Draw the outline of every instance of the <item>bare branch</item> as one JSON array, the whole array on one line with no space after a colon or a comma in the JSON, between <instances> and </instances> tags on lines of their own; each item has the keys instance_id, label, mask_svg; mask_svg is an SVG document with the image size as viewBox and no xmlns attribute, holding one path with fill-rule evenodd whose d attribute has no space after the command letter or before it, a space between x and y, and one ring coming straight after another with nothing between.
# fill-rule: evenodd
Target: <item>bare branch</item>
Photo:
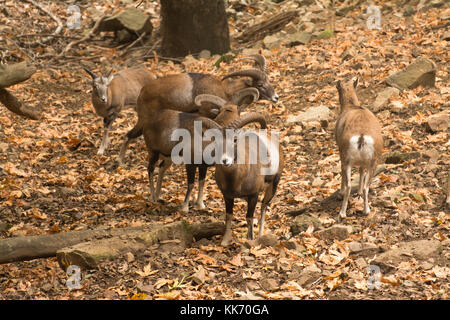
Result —
<instances>
[{"instance_id":1,"label":"bare branch","mask_svg":"<svg viewBox=\"0 0 450 320\"><path fill-rule=\"evenodd\" d=\"M33 0L23 0L21 1L27 2L33 5L43 12L45 13L57 23L57 27L55 31L49 36L45 38L40 41L30 42L32 43L27 43L28 46L36 46L42 44L46 44L53 40L55 36L60 34L63 28L63 24L61 20L56 16L48 9L44 7L40 4Z\"/></svg>"},{"instance_id":2,"label":"bare branch","mask_svg":"<svg viewBox=\"0 0 450 320\"><path fill-rule=\"evenodd\" d=\"M65 48L57 57L61 57L65 55L72 47L90 39L96 32L99 27L101 22L108 16L104 15L98 20L96 22L94 26L86 36L78 40L73 41L68 44Z\"/></svg>"}]
</instances>

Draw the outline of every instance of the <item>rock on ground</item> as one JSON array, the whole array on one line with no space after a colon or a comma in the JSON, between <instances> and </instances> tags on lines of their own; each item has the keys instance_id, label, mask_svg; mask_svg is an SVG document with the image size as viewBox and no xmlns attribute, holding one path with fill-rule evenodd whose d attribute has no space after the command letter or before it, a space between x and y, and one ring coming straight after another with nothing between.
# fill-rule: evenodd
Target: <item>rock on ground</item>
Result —
<instances>
[{"instance_id":1,"label":"rock on ground","mask_svg":"<svg viewBox=\"0 0 450 320\"><path fill-rule=\"evenodd\" d=\"M278 48L280 47L283 41L283 39L282 35L278 34L273 34L275 35L269 35L265 37L263 41L265 48L269 49L269 50L273 49Z\"/></svg>"},{"instance_id":2,"label":"rock on ground","mask_svg":"<svg viewBox=\"0 0 450 320\"><path fill-rule=\"evenodd\" d=\"M153 27L150 20L151 17L140 10L136 8L129 8L116 15L107 18L103 20L100 24L98 31L115 31L117 32L124 29L133 34L136 33L140 34L145 32L149 35L152 33Z\"/></svg>"},{"instance_id":3,"label":"rock on ground","mask_svg":"<svg viewBox=\"0 0 450 320\"><path fill-rule=\"evenodd\" d=\"M449 121L450 113L441 113L433 115L427 118L426 123L425 123L427 131L434 133L436 132L443 131L447 130L449 126Z\"/></svg>"},{"instance_id":4,"label":"rock on ground","mask_svg":"<svg viewBox=\"0 0 450 320\"><path fill-rule=\"evenodd\" d=\"M378 250L378 246L372 243L366 242L360 242L354 241L347 244L350 251L350 254L358 254L367 255L376 253Z\"/></svg>"},{"instance_id":5,"label":"rock on ground","mask_svg":"<svg viewBox=\"0 0 450 320\"><path fill-rule=\"evenodd\" d=\"M327 107L322 105L323 106L311 107L302 112L298 115L294 116L292 115L288 117L287 121L288 123L297 122L306 122L313 121L324 120L329 118L331 114L331 110Z\"/></svg>"},{"instance_id":6,"label":"rock on ground","mask_svg":"<svg viewBox=\"0 0 450 320\"><path fill-rule=\"evenodd\" d=\"M417 260L426 260L430 258L435 258L444 260L444 246L439 240L415 240L417 241L403 242L399 243L397 246L386 251L381 254L371 262L372 265L376 265L380 267L385 274L393 270L403 261L407 261L413 258Z\"/></svg>"},{"instance_id":7,"label":"rock on ground","mask_svg":"<svg viewBox=\"0 0 450 320\"><path fill-rule=\"evenodd\" d=\"M275 246L279 243L278 238L276 235L269 233L267 233L261 236L257 239L257 243L263 247L266 247L271 246L271 247Z\"/></svg>"},{"instance_id":8,"label":"rock on ground","mask_svg":"<svg viewBox=\"0 0 450 320\"><path fill-rule=\"evenodd\" d=\"M272 278L265 278L260 281L260 284L263 289L267 291L273 291L278 289L279 285L277 280Z\"/></svg>"},{"instance_id":9,"label":"rock on ground","mask_svg":"<svg viewBox=\"0 0 450 320\"><path fill-rule=\"evenodd\" d=\"M436 68L434 62L426 58L420 57L404 69L390 76L386 80L387 84L400 90L411 89L415 88L421 85L424 87L434 87L436 75Z\"/></svg>"},{"instance_id":10,"label":"rock on ground","mask_svg":"<svg viewBox=\"0 0 450 320\"><path fill-rule=\"evenodd\" d=\"M372 110L373 112L377 112L387 105L391 97L398 96L400 92L398 88L393 87L389 87L379 92L373 104L373 108Z\"/></svg>"},{"instance_id":11,"label":"rock on ground","mask_svg":"<svg viewBox=\"0 0 450 320\"><path fill-rule=\"evenodd\" d=\"M347 238L352 231L352 227L351 226L339 225L335 225L333 226L319 231L315 233L319 238L326 240L343 240Z\"/></svg>"},{"instance_id":12,"label":"rock on ground","mask_svg":"<svg viewBox=\"0 0 450 320\"><path fill-rule=\"evenodd\" d=\"M301 32L296 32L292 34L289 35L290 45L304 44L302 45L304 45L310 42L312 37L312 33L303 31L299 31Z\"/></svg>"},{"instance_id":13,"label":"rock on ground","mask_svg":"<svg viewBox=\"0 0 450 320\"><path fill-rule=\"evenodd\" d=\"M316 229L320 228L321 224L319 220L316 218L312 216L308 215L298 215L294 220L290 227L290 232L291 230L292 235L294 235L298 234L307 230L310 224L313 224L314 228Z\"/></svg>"},{"instance_id":14,"label":"rock on ground","mask_svg":"<svg viewBox=\"0 0 450 320\"><path fill-rule=\"evenodd\" d=\"M321 276L321 269L319 269L315 264L307 267L302 270L299 277L297 281L298 284L302 286L307 285L311 283Z\"/></svg>"},{"instance_id":15,"label":"rock on ground","mask_svg":"<svg viewBox=\"0 0 450 320\"><path fill-rule=\"evenodd\" d=\"M211 56L211 52L208 50L203 50L199 53L198 58L201 59L209 59Z\"/></svg>"}]
</instances>

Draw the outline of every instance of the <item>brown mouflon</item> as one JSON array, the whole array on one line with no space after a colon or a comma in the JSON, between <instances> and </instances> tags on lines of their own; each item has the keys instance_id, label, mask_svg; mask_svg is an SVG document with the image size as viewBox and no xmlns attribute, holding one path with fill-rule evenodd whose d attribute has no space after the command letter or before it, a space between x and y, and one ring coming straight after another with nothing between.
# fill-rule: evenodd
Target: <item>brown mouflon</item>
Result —
<instances>
[{"instance_id":1,"label":"brown mouflon","mask_svg":"<svg viewBox=\"0 0 450 320\"><path fill-rule=\"evenodd\" d=\"M342 218L346 217L346 212L351 189L351 171L352 167L359 167L360 176L359 183L359 194L364 198L364 207L363 214L368 215L370 211L368 199L369 186L372 179L383 148L383 140L380 123L373 113L368 109L361 106L355 91L358 83L357 78L355 81L337 82L337 89L339 94L340 110L335 129L335 137L339 149L341 164L341 173L342 179L340 192L343 197L343 200L339 215Z\"/></svg>"},{"instance_id":2,"label":"brown mouflon","mask_svg":"<svg viewBox=\"0 0 450 320\"><path fill-rule=\"evenodd\" d=\"M107 74L98 76L85 67L82 68L92 77L92 103L96 113L104 119L104 134L97 154L103 155L109 144L109 139L108 135L114 121L120 112L125 107L135 106L141 89L144 85L157 77L145 68L131 68L122 70L116 74L112 74L112 68Z\"/></svg>"}]
</instances>

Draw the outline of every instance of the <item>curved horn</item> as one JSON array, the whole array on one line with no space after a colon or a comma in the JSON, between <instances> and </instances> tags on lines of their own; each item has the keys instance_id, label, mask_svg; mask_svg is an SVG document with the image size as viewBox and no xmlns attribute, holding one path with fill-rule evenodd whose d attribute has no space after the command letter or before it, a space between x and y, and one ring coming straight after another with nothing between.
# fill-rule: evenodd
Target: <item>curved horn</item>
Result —
<instances>
[{"instance_id":1,"label":"curved horn","mask_svg":"<svg viewBox=\"0 0 450 320\"><path fill-rule=\"evenodd\" d=\"M208 129L217 129L221 130L224 128L221 126L213 120L205 117L198 117L200 118L196 120L200 120L202 121L202 125Z\"/></svg>"},{"instance_id":2,"label":"curved horn","mask_svg":"<svg viewBox=\"0 0 450 320\"><path fill-rule=\"evenodd\" d=\"M209 102L214 104L220 107L223 107L227 102L227 101L217 96L210 94L201 94L196 96L194 101L196 105L200 107L201 106L203 102Z\"/></svg>"},{"instance_id":3,"label":"curved horn","mask_svg":"<svg viewBox=\"0 0 450 320\"><path fill-rule=\"evenodd\" d=\"M234 129L239 129L246 125L250 123L256 122L260 124L262 129L268 128L267 127L267 125L265 117L261 114L260 113L252 112L253 113L248 113L242 116L230 123L227 127L227 128Z\"/></svg>"},{"instance_id":4,"label":"curved horn","mask_svg":"<svg viewBox=\"0 0 450 320\"><path fill-rule=\"evenodd\" d=\"M224 80L231 77L243 76L247 76L257 80L262 80L266 78L266 74L260 70L258 69L244 69L246 70L242 70L231 73L223 77L222 80Z\"/></svg>"},{"instance_id":5,"label":"curved horn","mask_svg":"<svg viewBox=\"0 0 450 320\"><path fill-rule=\"evenodd\" d=\"M111 68L105 76L106 78L110 78L109 77L111 74L113 70L113 68Z\"/></svg>"},{"instance_id":6,"label":"curved horn","mask_svg":"<svg viewBox=\"0 0 450 320\"><path fill-rule=\"evenodd\" d=\"M82 68L91 76L94 81L97 77L95 74L85 67Z\"/></svg>"},{"instance_id":7,"label":"curved horn","mask_svg":"<svg viewBox=\"0 0 450 320\"><path fill-rule=\"evenodd\" d=\"M251 88L246 88L242 90L235 94L231 101L232 104L239 105L243 99L244 98L251 95L252 97L253 95L253 100L249 103L247 104L250 104L258 100L259 98L259 92L256 88L250 87Z\"/></svg>"},{"instance_id":8,"label":"curved horn","mask_svg":"<svg viewBox=\"0 0 450 320\"><path fill-rule=\"evenodd\" d=\"M252 54L241 58L241 60L251 60L255 61L263 72L267 73L267 65L266 58L263 56L259 54Z\"/></svg>"}]
</instances>

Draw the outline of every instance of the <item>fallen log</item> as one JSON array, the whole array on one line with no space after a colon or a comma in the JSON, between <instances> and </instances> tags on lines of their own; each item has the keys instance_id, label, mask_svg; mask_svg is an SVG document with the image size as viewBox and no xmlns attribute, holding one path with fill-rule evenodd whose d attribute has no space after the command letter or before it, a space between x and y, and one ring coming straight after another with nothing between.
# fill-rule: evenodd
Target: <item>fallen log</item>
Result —
<instances>
[{"instance_id":1,"label":"fallen log","mask_svg":"<svg viewBox=\"0 0 450 320\"><path fill-rule=\"evenodd\" d=\"M12 112L30 119L37 120L41 117L39 114L27 106L23 105L18 99L7 90L5 88L27 80L36 72L36 68L31 64L27 60L22 62L10 65L0 65L0 102L8 108Z\"/></svg>"},{"instance_id":2,"label":"fallen log","mask_svg":"<svg viewBox=\"0 0 450 320\"><path fill-rule=\"evenodd\" d=\"M187 247L195 239L207 238L224 233L225 227L222 222L215 222L190 225L183 221L165 225L148 225L135 227L108 229L99 229L69 232L49 235L29 236L11 238L0 240L0 264L26 260L56 256L61 266L65 268L71 264L75 264L83 268L91 268L104 259L112 258L125 251L135 251L163 240L178 239Z\"/></svg>"},{"instance_id":3,"label":"fallen log","mask_svg":"<svg viewBox=\"0 0 450 320\"><path fill-rule=\"evenodd\" d=\"M176 222L166 225L157 225L134 228L128 228L122 232L117 236L91 240L58 250L56 254L58 262L63 269L67 269L70 265L76 265L83 269L95 269L99 262L108 259L112 259L124 252L131 251L133 252L144 249L160 241L165 240L179 239L183 247L187 247L191 244L193 236L186 223L180 222Z\"/></svg>"},{"instance_id":4,"label":"fallen log","mask_svg":"<svg viewBox=\"0 0 450 320\"><path fill-rule=\"evenodd\" d=\"M255 41L263 39L266 36L277 32L281 30L284 26L295 18L299 13L297 10L279 13L261 22L251 26L244 31L235 39L242 43L251 41Z\"/></svg>"}]
</instances>

